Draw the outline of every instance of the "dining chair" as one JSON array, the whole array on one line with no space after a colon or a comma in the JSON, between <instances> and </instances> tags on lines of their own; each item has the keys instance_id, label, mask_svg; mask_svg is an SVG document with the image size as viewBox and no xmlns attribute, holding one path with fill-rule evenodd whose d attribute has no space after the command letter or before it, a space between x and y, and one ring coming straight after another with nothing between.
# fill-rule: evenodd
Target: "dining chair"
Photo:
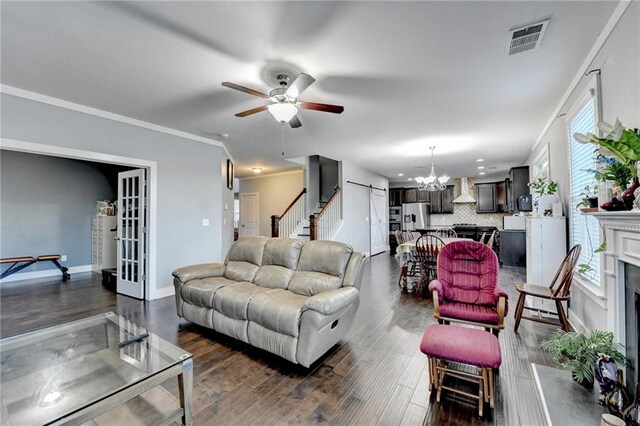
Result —
<instances>
[{"instance_id":1,"label":"dining chair","mask_svg":"<svg viewBox=\"0 0 640 426\"><path fill-rule=\"evenodd\" d=\"M495 238L497 232L495 229L490 235L488 240L487 240L486 244L489 248L493 249Z\"/></svg>"},{"instance_id":2,"label":"dining chair","mask_svg":"<svg viewBox=\"0 0 640 426\"><path fill-rule=\"evenodd\" d=\"M447 227L445 228L441 228L437 229L434 233L434 235L440 238L457 238L457 234L454 229Z\"/></svg>"},{"instance_id":3,"label":"dining chair","mask_svg":"<svg viewBox=\"0 0 640 426\"><path fill-rule=\"evenodd\" d=\"M424 286L424 282L429 282L437 277L437 260L440 252L445 244L440 238L433 235L426 234L421 236L416 242L416 254L421 266L421 275L417 290L417 292L422 293Z\"/></svg>"},{"instance_id":4,"label":"dining chair","mask_svg":"<svg viewBox=\"0 0 640 426\"><path fill-rule=\"evenodd\" d=\"M514 314L515 318L514 330L517 334L521 320L524 319L547 324L556 325L560 325L565 332L571 331L562 303L569 300L571 286L573 279L573 275L581 250L580 244L575 244L567 254L560 265L550 285L547 287L540 285L530 284L524 283L516 284L516 290L520 293ZM525 300L527 296L554 301L556 306L556 312L550 311L543 309L525 306ZM539 316L527 316L523 315L524 309L537 312ZM559 323L551 319L542 317L542 314L553 315L559 317Z\"/></svg>"},{"instance_id":5,"label":"dining chair","mask_svg":"<svg viewBox=\"0 0 640 426\"><path fill-rule=\"evenodd\" d=\"M483 232L478 240L478 242L483 243L481 244L485 244L486 234L486 232Z\"/></svg>"},{"instance_id":6,"label":"dining chair","mask_svg":"<svg viewBox=\"0 0 640 426\"><path fill-rule=\"evenodd\" d=\"M464 240L451 242L445 245L440 252L437 263L437 279L432 280L429 285L429 291L433 293L434 317L441 323L457 322L480 326L497 334L504 326L504 319L508 310L508 296L505 290L498 285L498 261L495 252L482 243Z\"/></svg>"},{"instance_id":7,"label":"dining chair","mask_svg":"<svg viewBox=\"0 0 640 426\"><path fill-rule=\"evenodd\" d=\"M398 285L402 287L406 284L408 277L414 277L421 273L421 270L419 262L416 258L415 253L409 252L405 254L406 265L401 266L401 272L398 281ZM411 241L414 239L410 231L402 231L396 230L394 234L398 245Z\"/></svg>"}]
</instances>

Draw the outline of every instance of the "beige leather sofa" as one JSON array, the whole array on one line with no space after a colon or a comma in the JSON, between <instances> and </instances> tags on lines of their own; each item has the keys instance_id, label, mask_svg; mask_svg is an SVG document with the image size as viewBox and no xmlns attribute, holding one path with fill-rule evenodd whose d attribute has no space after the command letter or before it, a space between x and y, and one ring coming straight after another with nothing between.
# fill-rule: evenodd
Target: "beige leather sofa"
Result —
<instances>
[{"instance_id":1,"label":"beige leather sofa","mask_svg":"<svg viewBox=\"0 0 640 426\"><path fill-rule=\"evenodd\" d=\"M364 254L353 251L349 245L332 241L312 241L305 244L302 240L258 237L240 238L231 248L223 264L203 264L180 268L173 272L178 315L189 321L212 329L278 355L290 361L308 367L341 339L352 324L359 304L359 289L362 277Z\"/></svg>"}]
</instances>

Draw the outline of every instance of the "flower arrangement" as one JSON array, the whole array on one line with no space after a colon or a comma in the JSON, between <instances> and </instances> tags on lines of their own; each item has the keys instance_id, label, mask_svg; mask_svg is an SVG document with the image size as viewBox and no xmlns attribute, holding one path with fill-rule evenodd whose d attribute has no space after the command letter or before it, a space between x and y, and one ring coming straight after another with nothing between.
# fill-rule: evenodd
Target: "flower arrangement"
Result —
<instances>
[{"instance_id":1,"label":"flower arrangement","mask_svg":"<svg viewBox=\"0 0 640 426\"><path fill-rule=\"evenodd\" d=\"M605 122L598 122L598 128L605 136L599 137L591 133L586 134L576 133L573 136L576 141L584 144L589 143L598 145L599 149L599 154L606 157L615 157L622 167L628 169L631 178L637 177L637 164L640 160L640 135L637 130L625 128L618 119L613 126ZM626 185L630 179L627 179ZM606 176L605 179L610 180Z\"/></svg>"}]
</instances>

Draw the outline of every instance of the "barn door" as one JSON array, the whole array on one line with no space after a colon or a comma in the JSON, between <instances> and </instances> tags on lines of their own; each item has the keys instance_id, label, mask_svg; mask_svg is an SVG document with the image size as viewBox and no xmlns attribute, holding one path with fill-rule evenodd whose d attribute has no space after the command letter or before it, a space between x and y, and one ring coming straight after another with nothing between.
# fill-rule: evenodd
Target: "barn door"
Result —
<instances>
[{"instance_id":1,"label":"barn door","mask_svg":"<svg viewBox=\"0 0 640 426\"><path fill-rule=\"evenodd\" d=\"M118 265L117 292L129 296L140 299L144 299L146 267L146 255L147 203L146 169L141 169L118 173L118 200L117 253Z\"/></svg>"},{"instance_id":2,"label":"barn door","mask_svg":"<svg viewBox=\"0 0 640 426\"><path fill-rule=\"evenodd\" d=\"M388 203L386 197L386 193L375 189L372 189L370 193L370 255L372 256L384 252L387 248L388 244L387 240L389 232L386 213L388 212Z\"/></svg>"}]
</instances>

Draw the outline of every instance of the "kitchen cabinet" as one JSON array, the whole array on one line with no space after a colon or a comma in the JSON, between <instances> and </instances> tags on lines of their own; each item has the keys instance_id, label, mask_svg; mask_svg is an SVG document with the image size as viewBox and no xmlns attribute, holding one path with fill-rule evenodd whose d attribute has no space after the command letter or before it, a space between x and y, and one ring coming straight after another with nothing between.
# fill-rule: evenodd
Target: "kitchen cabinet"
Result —
<instances>
[{"instance_id":1,"label":"kitchen cabinet","mask_svg":"<svg viewBox=\"0 0 640 426\"><path fill-rule=\"evenodd\" d=\"M414 203L418 202L418 192L417 188L407 188L405 189L404 190L404 198L403 202L406 203Z\"/></svg>"},{"instance_id":2,"label":"kitchen cabinet","mask_svg":"<svg viewBox=\"0 0 640 426\"><path fill-rule=\"evenodd\" d=\"M418 190L417 192L417 196L418 202L425 202L430 203L431 201L431 195L432 193L428 191L424 191Z\"/></svg>"},{"instance_id":3,"label":"kitchen cabinet","mask_svg":"<svg viewBox=\"0 0 640 426\"><path fill-rule=\"evenodd\" d=\"M517 201L520 196L525 195L530 195L529 180L529 166L523 166L519 167L514 167L509 170L509 196L507 202L509 212L517 211Z\"/></svg>"},{"instance_id":4,"label":"kitchen cabinet","mask_svg":"<svg viewBox=\"0 0 640 426\"><path fill-rule=\"evenodd\" d=\"M454 186L452 185L440 192L441 200L441 213L453 213L453 209L454 207L453 203L454 195Z\"/></svg>"},{"instance_id":5,"label":"kitchen cabinet","mask_svg":"<svg viewBox=\"0 0 640 426\"><path fill-rule=\"evenodd\" d=\"M507 180L495 183L496 193L495 195L496 199L496 212L508 212L507 208L506 185L506 181Z\"/></svg>"},{"instance_id":6,"label":"kitchen cabinet","mask_svg":"<svg viewBox=\"0 0 640 426\"><path fill-rule=\"evenodd\" d=\"M476 195L476 209L477 213L493 213L497 211L496 194L496 188L495 183L475 183Z\"/></svg>"},{"instance_id":7,"label":"kitchen cabinet","mask_svg":"<svg viewBox=\"0 0 640 426\"><path fill-rule=\"evenodd\" d=\"M502 230L500 234L499 258L502 265L507 266L526 267L526 236L524 230Z\"/></svg>"},{"instance_id":8,"label":"kitchen cabinet","mask_svg":"<svg viewBox=\"0 0 640 426\"><path fill-rule=\"evenodd\" d=\"M389 206L394 207L399 207L402 205L403 201L404 188L391 188L389 191Z\"/></svg>"}]
</instances>

